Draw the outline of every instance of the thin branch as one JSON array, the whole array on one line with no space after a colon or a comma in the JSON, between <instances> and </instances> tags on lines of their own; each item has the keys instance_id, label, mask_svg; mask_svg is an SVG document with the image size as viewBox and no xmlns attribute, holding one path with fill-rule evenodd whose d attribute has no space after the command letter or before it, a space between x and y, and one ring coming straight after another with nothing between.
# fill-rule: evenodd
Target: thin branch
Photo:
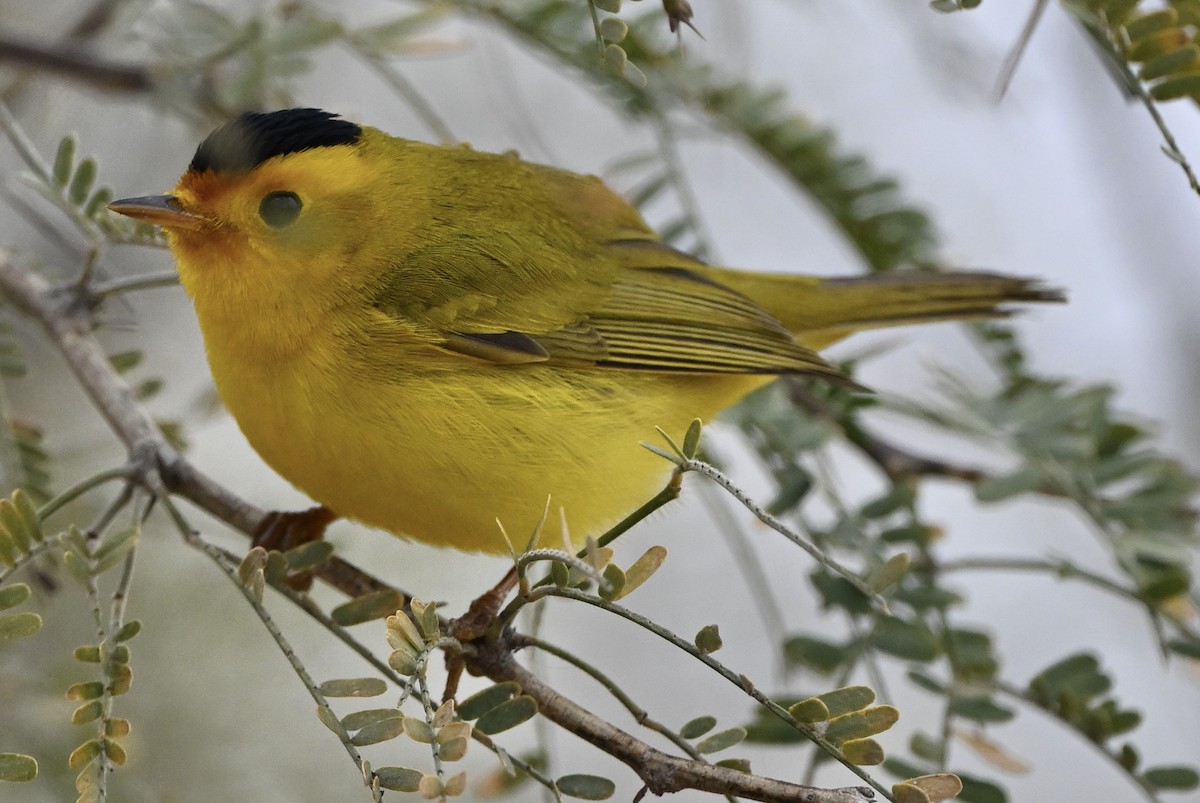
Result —
<instances>
[{"instance_id":1,"label":"thin branch","mask_svg":"<svg viewBox=\"0 0 1200 803\"><path fill-rule=\"evenodd\" d=\"M148 70L141 66L110 61L92 54L70 42L59 44L48 44L0 33L0 61L54 73L89 84L103 90L126 93L132 92L139 93L151 91L154 85Z\"/></svg>"},{"instance_id":2,"label":"thin branch","mask_svg":"<svg viewBox=\"0 0 1200 803\"><path fill-rule=\"evenodd\" d=\"M93 283L91 287L92 296L98 302L112 295L120 294L148 289L152 289L175 286L179 284L177 271L168 271L122 277L101 283Z\"/></svg>"},{"instance_id":3,"label":"thin branch","mask_svg":"<svg viewBox=\"0 0 1200 803\"><path fill-rule=\"evenodd\" d=\"M1036 0L1026 20L1013 48L1006 57L1000 73L996 81L995 92L997 100L1002 99L1006 93L1015 74L1017 68L1039 22L1049 4L1049 0Z\"/></svg>"},{"instance_id":4,"label":"thin branch","mask_svg":"<svg viewBox=\"0 0 1200 803\"><path fill-rule=\"evenodd\" d=\"M761 522L780 534L807 553L825 568L843 578L870 600L881 612L890 613L887 601L881 595L870 588L860 576L828 555L817 545L806 540L760 506L718 469L700 460L692 459L680 462L680 468L684 471L701 474L719 485L758 518Z\"/></svg>"},{"instance_id":5,"label":"thin branch","mask_svg":"<svg viewBox=\"0 0 1200 803\"><path fill-rule=\"evenodd\" d=\"M860 427L848 427L798 381L787 381L786 386L790 400L810 416L836 425L851 443L880 468L892 482L908 478L933 476L959 480L973 485L988 477L987 473L976 468L959 465L915 454L870 434Z\"/></svg>"},{"instance_id":6,"label":"thin branch","mask_svg":"<svg viewBox=\"0 0 1200 803\"><path fill-rule=\"evenodd\" d=\"M595 606L609 613L617 615L657 636L693 657L736 686L782 721L792 727L833 758L842 762L847 768L890 799L888 792L859 767L845 762L836 747L814 730L800 723L781 706L762 693L746 675L737 673L708 654L700 651L695 645L645 617L619 605L576 589L551 586L536 590L531 597L554 596L569 599ZM705 791L746 796L751 796L747 792L703 786L699 788ZM651 783L650 779L643 775L651 790L661 794Z\"/></svg>"},{"instance_id":7,"label":"thin branch","mask_svg":"<svg viewBox=\"0 0 1200 803\"><path fill-rule=\"evenodd\" d=\"M555 645L531 636L520 636L518 643L523 647L532 647L554 656L578 669L591 677L608 691L633 717L638 724L660 734L697 761L704 761L703 755L689 742L674 731L650 717L648 712L634 701L616 682L596 667L570 652Z\"/></svg>"},{"instance_id":8,"label":"thin branch","mask_svg":"<svg viewBox=\"0 0 1200 803\"><path fill-rule=\"evenodd\" d=\"M1200 182L1158 109L1156 103L1143 84L1129 68L1117 45L1113 40L1111 31L1079 17L1080 23L1092 36L1098 47L1107 48L1106 55L1111 66L1122 80L1124 85L1142 104L1159 130L1164 142L1162 149L1167 157L1178 165L1184 173L1191 189L1200 196Z\"/></svg>"},{"instance_id":9,"label":"thin branch","mask_svg":"<svg viewBox=\"0 0 1200 803\"><path fill-rule=\"evenodd\" d=\"M1163 617L1173 625L1180 634L1196 645L1200 645L1200 632L1189 625L1185 620L1165 609L1152 606L1137 590L1125 587L1099 574L1089 571L1064 560L1028 558L976 557L943 562L936 565L938 572L975 571L1010 571L1033 572L1053 575L1060 579L1076 579L1141 607L1150 607L1153 618Z\"/></svg>"},{"instance_id":10,"label":"thin branch","mask_svg":"<svg viewBox=\"0 0 1200 803\"><path fill-rule=\"evenodd\" d=\"M874 791L866 787L847 787L829 790L769 779L718 766L669 755L639 740L567 699L516 663L511 651L502 643L479 644L468 662L498 682L509 680L516 681L524 693L539 701L553 703L549 708L539 707L540 714L626 764L638 774L653 794L661 795L692 789L775 803L863 803L874 799Z\"/></svg>"}]
</instances>

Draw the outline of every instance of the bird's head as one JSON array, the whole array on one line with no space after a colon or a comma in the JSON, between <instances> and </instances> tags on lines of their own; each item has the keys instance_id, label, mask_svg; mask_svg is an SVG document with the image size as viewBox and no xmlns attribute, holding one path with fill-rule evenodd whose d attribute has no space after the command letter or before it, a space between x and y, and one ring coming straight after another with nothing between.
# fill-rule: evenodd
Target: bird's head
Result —
<instances>
[{"instance_id":1,"label":"bird's head","mask_svg":"<svg viewBox=\"0 0 1200 803\"><path fill-rule=\"evenodd\" d=\"M315 109L289 109L270 113L245 113L212 132L198 148L188 168L170 194L116 200L109 205L113 211L164 227L184 284L198 305L225 307L230 314L244 314L264 305L328 307L377 282L377 272L406 248L404 232L388 226L388 236L382 236L381 227L413 210L395 206L417 203L417 194L399 200L389 188L394 179L384 134Z\"/></svg>"}]
</instances>

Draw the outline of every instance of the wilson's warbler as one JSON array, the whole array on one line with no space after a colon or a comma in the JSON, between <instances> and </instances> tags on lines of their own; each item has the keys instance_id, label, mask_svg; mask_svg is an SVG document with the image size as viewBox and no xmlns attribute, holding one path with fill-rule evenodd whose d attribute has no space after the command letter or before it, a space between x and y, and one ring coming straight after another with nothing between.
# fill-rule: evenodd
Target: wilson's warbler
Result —
<instances>
[{"instance_id":1,"label":"wilson's warbler","mask_svg":"<svg viewBox=\"0 0 1200 803\"><path fill-rule=\"evenodd\" d=\"M1058 295L1024 279L982 273L911 274L832 279L745 272L710 266L664 244L635 211L598 179L471 149L410 142L312 108L244 114L206 137L171 195L116 200L112 210L165 227L183 285L194 301L217 389L250 443L274 469L334 513L434 544L495 553L506 549L496 519L522 544L553 500L543 543L558 545L560 507L576 544L620 519L662 487L672 465L638 445L658 427L681 434L693 418L707 419L782 373L841 379L840 372L812 351L858 329L933 320L999 315L1003 302L1055 300Z\"/></svg>"}]
</instances>

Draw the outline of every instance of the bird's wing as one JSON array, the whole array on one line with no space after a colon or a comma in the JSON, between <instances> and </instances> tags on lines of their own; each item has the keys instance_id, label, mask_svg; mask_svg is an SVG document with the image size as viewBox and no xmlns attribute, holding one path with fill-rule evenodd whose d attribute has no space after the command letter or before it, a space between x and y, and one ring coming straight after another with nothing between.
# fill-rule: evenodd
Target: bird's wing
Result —
<instances>
[{"instance_id":1,"label":"bird's wing","mask_svg":"<svg viewBox=\"0 0 1200 803\"><path fill-rule=\"evenodd\" d=\"M595 265L573 266L572 271L527 264L516 266L471 248L422 252L420 269L406 268L400 274L423 277L419 286L397 287L381 296L380 309L438 333L443 349L497 364L555 362L652 371L703 373L806 373L842 379L840 371L797 342L783 325L741 294L689 268L699 262L653 239L633 239L608 242Z\"/></svg>"}]
</instances>

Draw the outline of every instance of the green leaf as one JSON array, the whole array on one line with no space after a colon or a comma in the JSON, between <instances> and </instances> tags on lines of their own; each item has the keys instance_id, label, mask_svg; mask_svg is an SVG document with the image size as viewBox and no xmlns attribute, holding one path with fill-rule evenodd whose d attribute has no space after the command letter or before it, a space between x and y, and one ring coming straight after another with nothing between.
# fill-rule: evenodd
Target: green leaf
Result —
<instances>
[{"instance_id":1,"label":"green leaf","mask_svg":"<svg viewBox=\"0 0 1200 803\"><path fill-rule=\"evenodd\" d=\"M890 558L883 564L872 571L866 580L867 585L876 593L880 593L895 584L907 571L911 563L910 556L906 553L898 553Z\"/></svg>"},{"instance_id":2,"label":"green leaf","mask_svg":"<svg viewBox=\"0 0 1200 803\"><path fill-rule=\"evenodd\" d=\"M336 715L328 705L319 704L316 708L316 713L320 722L324 725L340 739L344 741L348 741L349 737Z\"/></svg>"},{"instance_id":3,"label":"green leaf","mask_svg":"<svg viewBox=\"0 0 1200 803\"><path fill-rule=\"evenodd\" d=\"M102 659L99 647L94 645L86 645L78 647L74 650L73 657L78 661L85 663L100 663Z\"/></svg>"},{"instance_id":4,"label":"green leaf","mask_svg":"<svg viewBox=\"0 0 1200 803\"><path fill-rule=\"evenodd\" d=\"M434 740L435 736L434 730L430 724L421 719L407 716L403 718L403 732L411 739L417 742L425 744L432 744Z\"/></svg>"},{"instance_id":5,"label":"green leaf","mask_svg":"<svg viewBox=\"0 0 1200 803\"><path fill-rule=\"evenodd\" d=\"M852 764L859 766L873 766L882 763L884 759L884 750L878 742L870 738L850 740L841 745L840 749L844 758Z\"/></svg>"},{"instance_id":6,"label":"green leaf","mask_svg":"<svg viewBox=\"0 0 1200 803\"><path fill-rule=\"evenodd\" d=\"M652 546L626 570L624 585L620 593L613 599L622 599L628 596L649 579L656 572L666 559L668 552L666 548L661 546Z\"/></svg>"},{"instance_id":7,"label":"green leaf","mask_svg":"<svg viewBox=\"0 0 1200 803\"><path fill-rule=\"evenodd\" d=\"M108 357L110 365L119 373L125 373L131 370L142 362L144 355L140 350L130 350L113 354Z\"/></svg>"},{"instance_id":8,"label":"green leaf","mask_svg":"<svg viewBox=\"0 0 1200 803\"><path fill-rule=\"evenodd\" d=\"M525 695L520 695L504 702L497 706L485 712L476 722L476 728L488 735L493 735L510 729L517 726L530 719L537 714L537 704L533 698Z\"/></svg>"},{"instance_id":9,"label":"green leaf","mask_svg":"<svg viewBox=\"0 0 1200 803\"><path fill-rule=\"evenodd\" d=\"M364 726L356 732L350 741L354 746L365 746L395 739L405 731L404 724L405 718L397 712L393 718L379 720Z\"/></svg>"},{"instance_id":10,"label":"green leaf","mask_svg":"<svg viewBox=\"0 0 1200 803\"><path fill-rule=\"evenodd\" d=\"M135 547L139 538L139 530L135 528L128 528L106 537L97 547L91 556L93 565L92 575L99 575L111 569L124 559L128 552Z\"/></svg>"},{"instance_id":11,"label":"green leaf","mask_svg":"<svg viewBox=\"0 0 1200 803\"><path fill-rule=\"evenodd\" d=\"M1157 790L1178 791L1190 791L1200 785L1200 777L1194 768L1186 766L1164 766L1147 769L1142 775L1142 779Z\"/></svg>"},{"instance_id":12,"label":"green leaf","mask_svg":"<svg viewBox=\"0 0 1200 803\"><path fill-rule=\"evenodd\" d=\"M947 589L931 585L920 585L910 584L895 590L894 599L907 604L919 612L933 609L944 610L963 602L963 598L958 594Z\"/></svg>"},{"instance_id":13,"label":"green leaf","mask_svg":"<svg viewBox=\"0 0 1200 803\"><path fill-rule=\"evenodd\" d=\"M717 721L715 717L704 715L692 719L680 728L679 735L683 738L689 740L693 740L702 736L710 731L716 725Z\"/></svg>"},{"instance_id":14,"label":"green leaf","mask_svg":"<svg viewBox=\"0 0 1200 803\"><path fill-rule=\"evenodd\" d=\"M811 697L794 704L787 709L789 714L797 721L806 724L811 724L829 720L832 716L828 708L819 697Z\"/></svg>"},{"instance_id":15,"label":"green leaf","mask_svg":"<svg viewBox=\"0 0 1200 803\"><path fill-rule=\"evenodd\" d=\"M0 643L30 636L38 632L42 626L42 618L39 614L31 612L23 612L18 614L0 616Z\"/></svg>"},{"instance_id":16,"label":"green leaf","mask_svg":"<svg viewBox=\"0 0 1200 803\"><path fill-rule=\"evenodd\" d=\"M895 484L884 495L864 505L860 510L861 515L869 519L881 518L899 510L903 508L908 508L913 505L915 497L913 486L906 484Z\"/></svg>"},{"instance_id":17,"label":"green leaf","mask_svg":"<svg viewBox=\"0 0 1200 803\"><path fill-rule=\"evenodd\" d=\"M898 721L899 711L892 706L882 705L843 715L830 720L825 731L825 737L835 744L871 736L885 731Z\"/></svg>"},{"instance_id":18,"label":"green leaf","mask_svg":"<svg viewBox=\"0 0 1200 803\"><path fill-rule=\"evenodd\" d=\"M622 20L616 17L607 17L601 21L599 30L602 38L607 41L615 43L619 43L624 39L628 32L628 25Z\"/></svg>"},{"instance_id":19,"label":"green leaf","mask_svg":"<svg viewBox=\"0 0 1200 803\"><path fill-rule=\"evenodd\" d=\"M872 601L857 587L845 578L820 569L810 574L810 579L814 587L822 597L822 607L827 608L841 608L850 614L865 615L872 611Z\"/></svg>"},{"instance_id":20,"label":"green leaf","mask_svg":"<svg viewBox=\"0 0 1200 803\"><path fill-rule=\"evenodd\" d=\"M602 574L604 582L600 584L599 593L603 599L611 601L618 599L622 595L626 582L625 572L616 563L608 563L604 568Z\"/></svg>"},{"instance_id":21,"label":"green leaf","mask_svg":"<svg viewBox=\"0 0 1200 803\"><path fill-rule=\"evenodd\" d=\"M486 688L470 696L458 706L458 713L460 718L466 721L476 720L485 713L508 701L520 692L520 685L514 681L507 681Z\"/></svg>"},{"instance_id":22,"label":"green leaf","mask_svg":"<svg viewBox=\"0 0 1200 803\"><path fill-rule=\"evenodd\" d=\"M106 212L106 207L114 198L113 192L107 187L100 187L91 196L84 207L83 212L86 217L93 219Z\"/></svg>"},{"instance_id":23,"label":"green leaf","mask_svg":"<svg viewBox=\"0 0 1200 803\"><path fill-rule=\"evenodd\" d=\"M894 616L886 616L880 618L871 636L872 641L879 650L903 659L921 662L928 662L937 658L941 652L940 645L935 635L922 624L905 621Z\"/></svg>"},{"instance_id":24,"label":"green leaf","mask_svg":"<svg viewBox=\"0 0 1200 803\"><path fill-rule=\"evenodd\" d=\"M309 571L318 567L324 563L333 555L334 547L330 542L323 540L315 540L290 549L284 553L289 571L295 573ZM389 613L393 613L397 609L393 608Z\"/></svg>"},{"instance_id":25,"label":"green leaf","mask_svg":"<svg viewBox=\"0 0 1200 803\"><path fill-rule=\"evenodd\" d=\"M376 709L367 709L350 713L341 719L341 725L347 731L355 731L367 726L384 720L402 716L397 708L378 708Z\"/></svg>"},{"instance_id":26,"label":"green leaf","mask_svg":"<svg viewBox=\"0 0 1200 803\"><path fill-rule=\"evenodd\" d=\"M703 627L695 636L694 642L698 650L703 654L710 654L720 649L723 643L720 636L718 626L714 624L710 624Z\"/></svg>"},{"instance_id":27,"label":"green leaf","mask_svg":"<svg viewBox=\"0 0 1200 803\"><path fill-rule=\"evenodd\" d=\"M74 135L67 135L60 140L56 152L52 172L52 179L55 186L61 188L66 186L70 178L74 164L74 160L76 149L76 139Z\"/></svg>"},{"instance_id":28,"label":"green leaf","mask_svg":"<svg viewBox=\"0 0 1200 803\"><path fill-rule=\"evenodd\" d=\"M946 693L946 688L944 684L932 677L919 671L914 670L907 673L909 680L917 686L933 693L941 695Z\"/></svg>"},{"instance_id":29,"label":"green leaf","mask_svg":"<svg viewBox=\"0 0 1200 803\"><path fill-rule=\"evenodd\" d=\"M385 618L403 607L406 600L403 594L390 588L360 596L334 608L330 614L333 621L344 627Z\"/></svg>"},{"instance_id":30,"label":"green leaf","mask_svg":"<svg viewBox=\"0 0 1200 803\"><path fill-rule=\"evenodd\" d=\"M750 760L737 758L728 758L715 762L715 765L740 772L749 774L751 770Z\"/></svg>"},{"instance_id":31,"label":"green leaf","mask_svg":"<svg viewBox=\"0 0 1200 803\"><path fill-rule=\"evenodd\" d=\"M1200 660L1200 644L1180 639L1171 639L1167 645L1168 649L1177 654L1190 659Z\"/></svg>"},{"instance_id":32,"label":"green leaf","mask_svg":"<svg viewBox=\"0 0 1200 803\"><path fill-rule=\"evenodd\" d=\"M122 642L130 640L140 633L142 626L140 620L130 620L123 625L117 632L114 637L114 642Z\"/></svg>"},{"instance_id":33,"label":"green leaf","mask_svg":"<svg viewBox=\"0 0 1200 803\"><path fill-rule=\"evenodd\" d=\"M101 700L93 700L79 706L73 713L71 719L72 724L77 725L85 724L93 721L99 718L103 713L103 704Z\"/></svg>"},{"instance_id":34,"label":"green leaf","mask_svg":"<svg viewBox=\"0 0 1200 803\"><path fill-rule=\"evenodd\" d=\"M1014 472L1004 475L985 478L976 483L974 490L977 501L984 503L992 503L1032 491L1040 485L1043 480L1043 475L1040 469L1030 465L1026 465Z\"/></svg>"},{"instance_id":35,"label":"green leaf","mask_svg":"<svg viewBox=\"0 0 1200 803\"><path fill-rule=\"evenodd\" d=\"M783 657L789 665L806 667L822 674L831 674L849 658L851 653L848 647L811 636L793 636L783 643Z\"/></svg>"},{"instance_id":36,"label":"green leaf","mask_svg":"<svg viewBox=\"0 0 1200 803\"><path fill-rule=\"evenodd\" d=\"M0 590L0 611L6 610L22 603L30 597L31 591L30 587L24 583L16 583Z\"/></svg>"},{"instance_id":37,"label":"green leaf","mask_svg":"<svg viewBox=\"0 0 1200 803\"><path fill-rule=\"evenodd\" d=\"M707 754L719 752L741 743L746 738L747 732L745 728L735 727L717 733L707 737L695 745L696 750L702 754Z\"/></svg>"},{"instance_id":38,"label":"green leaf","mask_svg":"<svg viewBox=\"0 0 1200 803\"><path fill-rule=\"evenodd\" d=\"M389 790L403 792L416 792L424 775L422 771L409 768L390 766L374 769L375 776L379 779L381 787Z\"/></svg>"},{"instance_id":39,"label":"green leaf","mask_svg":"<svg viewBox=\"0 0 1200 803\"><path fill-rule=\"evenodd\" d=\"M1107 692L1111 687L1111 682L1099 669L1099 661L1094 655L1087 653L1078 653L1067 657L1045 669L1030 681L1029 689L1045 705L1053 704L1064 691L1069 691L1082 698L1088 699Z\"/></svg>"},{"instance_id":40,"label":"green leaf","mask_svg":"<svg viewBox=\"0 0 1200 803\"><path fill-rule=\"evenodd\" d=\"M698 453L702 430L702 423L700 419L696 417L690 424L683 441L682 451L684 456L690 459L694 459Z\"/></svg>"},{"instance_id":41,"label":"green leaf","mask_svg":"<svg viewBox=\"0 0 1200 803\"><path fill-rule=\"evenodd\" d=\"M70 755L68 761L68 766L74 770L80 770L100 755L102 747L102 743L97 740L89 740L76 748Z\"/></svg>"},{"instance_id":42,"label":"green leaf","mask_svg":"<svg viewBox=\"0 0 1200 803\"><path fill-rule=\"evenodd\" d=\"M555 780L555 785L560 793L569 797L586 800L608 800L615 792L615 785L611 780L598 776L582 774L572 774L562 776Z\"/></svg>"},{"instance_id":43,"label":"green leaf","mask_svg":"<svg viewBox=\"0 0 1200 803\"><path fill-rule=\"evenodd\" d=\"M100 681L90 681L74 684L69 687L66 693L66 699L74 701L77 700L88 700L100 698L104 693L105 689L104 684Z\"/></svg>"},{"instance_id":44,"label":"green leaf","mask_svg":"<svg viewBox=\"0 0 1200 803\"><path fill-rule=\"evenodd\" d=\"M1004 790L995 784L974 777L959 773L958 777L962 785L962 791L955 799L969 803L1008 803L1008 797Z\"/></svg>"},{"instance_id":45,"label":"green leaf","mask_svg":"<svg viewBox=\"0 0 1200 803\"><path fill-rule=\"evenodd\" d=\"M954 714L982 724L1007 722L1015 716L1015 711L998 704L988 697L984 696L955 696L950 704L949 709Z\"/></svg>"},{"instance_id":46,"label":"green leaf","mask_svg":"<svg viewBox=\"0 0 1200 803\"><path fill-rule=\"evenodd\" d=\"M853 685L816 695L822 701L830 713L831 717L837 717L850 712L862 710L873 703L876 698L874 690L869 687L860 685Z\"/></svg>"},{"instance_id":47,"label":"green leaf","mask_svg":"<svg viewBox=\"0 0 1200 803\"><path fill-rule=\"evenodd\" d=\"M92 157L86 157L81 160L76 168L67 191L68 199L76 206L82 206L86 201L93 187L97 174L97 163Z\"/></svg>"},{"instance_id":48,"label":"green leaf","mask_svg":"<svg viewBox=\"0 0 1200 803\"><path fill-rule=\"evenodd\" d=\"M320 684L319 690L325 697L371 697L381 695L387 691L387 683L381 679L372 677L337 679L328 680Z\"/></svg>"},{"instance_id":49,"label":"green leaf","mask_svg":"<svg viewBox=\"0 0 1200 803\"><path fill-rule=\"evenodd\" d=\"M0 753L0 781L19 783L29 782L35 779L38 773L38 764L34 758L27 755L12 753Z\"/></svg>"},{"instance_id":50,"label":"green leaf","mask_svg":"<svg viewBox=\"0 0 1200 803\"><path fill-rule=\"evenodd\" d=\"M914 755L936 765L943 765L945 760L945 742L918 730L911 735L909 742L909 748Z\"/></svg>"}]
</instances>

